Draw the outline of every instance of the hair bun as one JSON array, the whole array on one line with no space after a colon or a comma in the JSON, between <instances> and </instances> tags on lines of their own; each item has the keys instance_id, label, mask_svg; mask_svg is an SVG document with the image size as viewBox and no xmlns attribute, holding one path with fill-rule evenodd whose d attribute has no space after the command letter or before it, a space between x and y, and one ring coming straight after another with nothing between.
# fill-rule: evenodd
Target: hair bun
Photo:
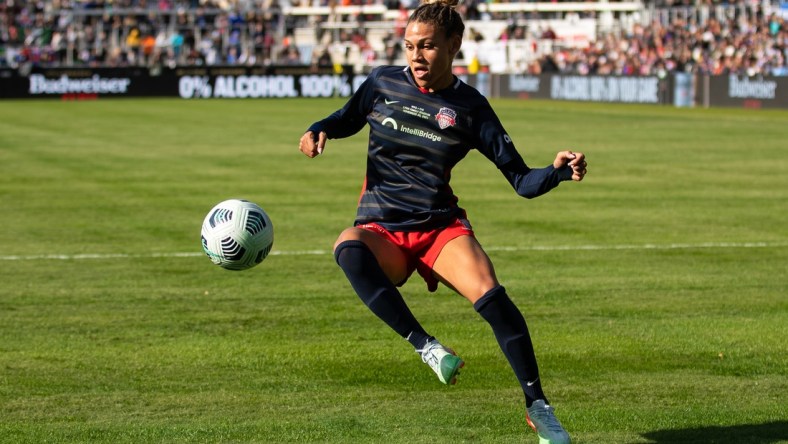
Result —
<instances>
[{"instance_id":1,"label":"hair bun","mask_svg":"<svg viewBox=\"0 0 788 444\"><path fill-rule=\"evenodd\" d=\"M459 0L421 0L421 4L425 5L430 4L436 4L443 5L451 7L455 7L459 4Z\"/></svg>"}]
</instances>

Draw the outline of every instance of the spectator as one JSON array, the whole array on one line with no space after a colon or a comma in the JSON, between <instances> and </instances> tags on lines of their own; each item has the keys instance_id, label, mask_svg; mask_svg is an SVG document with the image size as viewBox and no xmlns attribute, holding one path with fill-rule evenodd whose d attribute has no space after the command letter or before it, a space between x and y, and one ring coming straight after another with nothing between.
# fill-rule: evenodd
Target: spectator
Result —
<instances>
[{"instance_id":1,"label":"spectator","mask_svg":"<svg viewBox=\"0 0 788 444\"><path fill-rule=\"evenodd\" d=\"M298 65L302 64L301 60L300 51L295 45L291 44L283 49L282 54L280 58L281 63L285 65Z\"/></svg>"}]
</instances>

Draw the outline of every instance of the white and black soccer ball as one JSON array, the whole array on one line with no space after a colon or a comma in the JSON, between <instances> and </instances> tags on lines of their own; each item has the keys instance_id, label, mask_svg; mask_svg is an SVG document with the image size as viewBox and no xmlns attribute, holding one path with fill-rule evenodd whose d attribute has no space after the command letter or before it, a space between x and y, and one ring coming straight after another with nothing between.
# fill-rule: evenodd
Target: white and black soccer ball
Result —
<instances>
[{"instance_id":1,"label":"white and black soccer ball","mask_svg":"<svg viewBox=\"0 0 788 444\"><path fill-rule=\"evenodd\" d=\"M219 203L210 210L203 221L201 232L201 238L203 250L213 263L229 270L245 270L253 267L262 262L270 252L273 244L273 225L267 213L258 205L250 201L238 199L231 199Z\"/></svg>"}]
</instances>

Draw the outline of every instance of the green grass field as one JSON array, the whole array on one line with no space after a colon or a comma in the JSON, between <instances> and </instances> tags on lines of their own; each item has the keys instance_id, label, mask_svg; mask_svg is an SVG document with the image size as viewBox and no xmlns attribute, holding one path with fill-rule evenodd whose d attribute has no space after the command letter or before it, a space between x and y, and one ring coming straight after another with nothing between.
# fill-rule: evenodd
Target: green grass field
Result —
<instances>
[{"instance_id":1,"label":"green grass field","mask_svg":"<svg viewBox=\"0 0 788 444\"><path fill-rule=\"evenodd\" d=\"M309 160L297 151L298 140L306 126L342 105L340 100L183 101L154 99L81 102L0 101L0 197L5 214L0 231L0 442L17 443L245 443L249 442L426 443L538 443L525 424L521 392L487 325L466 301L444 288L430 295L417 277L403 287L403 293L428 331L456 350L468 362L457 386L443 386L406 343L372 315L355 296L329 252L338 233L352 222L364 172L366 133L330 143L323 156ZM788 138L788 112L499 100L492 103L530 166L546 166L558 150L570 148L587 153L590 171L584 183L567 183L535 201L520 199L491 164L475 151L453 171L453 185L512 298L525 313L537 351L545 387L560 418L577 443L788 443ZM261 203L275 223L274 253L260 266L244 273L221 270L200 253L199 232L203 217L215 203L235 196Z\"/></svg>"}]
</instances>

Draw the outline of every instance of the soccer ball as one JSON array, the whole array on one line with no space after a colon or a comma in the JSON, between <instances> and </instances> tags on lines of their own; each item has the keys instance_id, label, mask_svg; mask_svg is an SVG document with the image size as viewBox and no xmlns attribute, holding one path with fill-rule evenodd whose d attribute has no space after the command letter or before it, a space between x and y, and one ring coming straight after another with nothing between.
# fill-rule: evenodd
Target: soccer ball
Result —
<instances>
[{"instance_id":1,"label":"soccer ball","mask_svg":"<svg viewBox=\"0 0 788 444\"><path fill-rule=\"evenodd\" d=\"M203 250L213 263L229 270L243 270L251 268L262 262L270 252L273 244L273 226L269 217L261 207L250 201L238 199L231 199L219 203L210 210L203 221L201 232L201 238Z\"/></svg>"}]
</instances>

